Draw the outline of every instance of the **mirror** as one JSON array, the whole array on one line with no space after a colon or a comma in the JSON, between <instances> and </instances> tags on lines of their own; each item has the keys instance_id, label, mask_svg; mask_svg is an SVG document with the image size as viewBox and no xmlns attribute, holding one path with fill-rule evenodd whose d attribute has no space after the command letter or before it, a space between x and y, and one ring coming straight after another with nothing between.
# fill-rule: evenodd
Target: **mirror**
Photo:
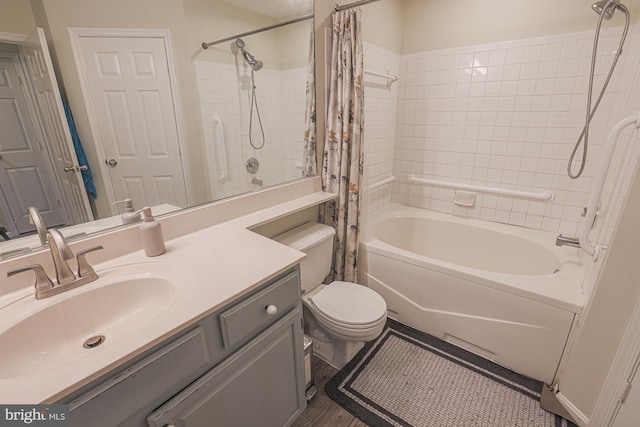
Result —
<instances>
[{"instance_id":1,"label":"mirror","mask_svg":"<svg viewBox=\"0 0 640 427\"><path fill-rule=\"evenodd\" d=\"M135 210L150 204L158 214L256 190L302 178L307 82L310 69L310 38L313 32L313 0L206 0L153 0L104 2L97 0L5 0L0 25L0 64L23 66L28 75L28 59L20 58L21 42L13 35L32 33L36 27L43 27L60 89L72 113L76 131L87 158L98 197L70 209L65 188L52 158L60 157L47 134L45 115L37 104L40 86L26 92L24 111L34 113L32 141L46 141L41 148L42 166L35 179L0 178L5 193L19 193L17 205L38 206L48 227L68 227L65 235L89 233L122 224L123 205L112 205L117 200L132 198ZM146 77L164 74L165 93L157 96L155 87L135 93L139 100L127 99L122 87L108 86L103 79L125 74L125 58L106 54L127 48L134 69ZM8 229L12 239L5 243L0 236L0 257L13 249L41 246L24 208L20 212L23 230L17 230L6 200L12 198L0 192L0 225ZM166 63L149 60L147 53L155 50L154 41ZM0 167L6 158L7 139L0 142ZM168 172L150 170L162 161L172 164ZM63 211L52 221L45 216L59 204ZM236 37L203 49L201 45L241 34ZM0 117L9 117L8 110L0 108ZM304 16L299 22L277 26ZM69 174L80 176L81 170L70 170ZM259 33L254 30L276 27ZM134 39L142 43L132 48Z\"/></svg>"}]
</instances>

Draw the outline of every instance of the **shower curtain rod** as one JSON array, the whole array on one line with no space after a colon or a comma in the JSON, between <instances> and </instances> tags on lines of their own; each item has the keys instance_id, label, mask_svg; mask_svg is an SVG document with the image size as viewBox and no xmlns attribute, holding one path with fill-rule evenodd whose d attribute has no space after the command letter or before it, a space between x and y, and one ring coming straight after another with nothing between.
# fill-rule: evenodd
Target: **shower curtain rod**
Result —
<instances>
[{"instance_id":1,"label":"shower curtain rod","mask_svg":"<svg viewBox=\"0 0 640 427\"><path fill-rule=\"evenodd\" d=\"M296 18L286 21L281 22L276 24L264 27L254 30L238 34L211 42L203 42L201 45L203 49L207 49L211 46L221 43L239 38L258 33L277 28L287 25L314 18L314 14L309 14Z\"/></svg>"},{"instance_id":2,"label":"shower curtain rod","mask_svg":"<svg viewBox=\"0 0 640 427\"><path fill-rule=\"evenodd\" d=\"M337 4L336 3L334 7L335 11L340 11L356 7L370 3L375 2L380 0L361 0L355 2L346 4L341 6Z\"/></svg>"}]
</instances>

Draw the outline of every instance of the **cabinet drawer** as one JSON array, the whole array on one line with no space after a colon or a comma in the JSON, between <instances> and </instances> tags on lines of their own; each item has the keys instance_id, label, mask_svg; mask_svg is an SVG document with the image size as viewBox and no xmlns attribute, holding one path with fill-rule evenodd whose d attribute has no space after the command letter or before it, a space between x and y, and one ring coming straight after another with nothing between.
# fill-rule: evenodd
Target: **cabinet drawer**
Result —
<instances>
[{"instance_id":1,"label":"cabinet drawer","mask_svg":"<svg viewBox=\"0 0 640 427\"><path fill-rule=\"evenodd\" d=\"M108 427L122 424L127 415L135 412L137 408L166 395L167 391L179 385L185 386L203 372L209 364L210 357L203 328L199 327L177 339L105 382L70 403L70 421L72 426ZM109 411L104 410L111 407Z\"/></svg>"},{"instance_id":2,"label":"cabinet drawer","mask_svg":"<svg viewBox=\"0 0 640 427\"><path fill-rule=\"evenodd\" d=\"M299 302L300 287L298 271L295 271L287 275L270 286L220 314L221 331L225 348L231 347L243 340L252 337L273 323Z\"/></svg>"}]
</instances>

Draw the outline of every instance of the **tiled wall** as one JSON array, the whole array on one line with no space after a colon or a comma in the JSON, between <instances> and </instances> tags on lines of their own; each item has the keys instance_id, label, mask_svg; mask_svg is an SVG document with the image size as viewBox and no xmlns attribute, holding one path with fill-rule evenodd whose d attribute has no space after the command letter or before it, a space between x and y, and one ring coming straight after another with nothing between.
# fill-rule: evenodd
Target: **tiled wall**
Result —
<instances>
[{"instance_id":1,"label":"tiled wall","mask_svg":"<svg viewBox=\"0 0 640 427\"><path fill-rule=\"evenodd\" d=\"M380 119L390 120L393 92L367 87L365 124L366 130L368 180L370 184L389 173L387 157L382 155L394 147L394 164L392 170L397 179L392 186L392 201L445 212L538 229L575 235L608 130L621 118L637 112L640 30L636 27L631 29L625 48L607 92L591 125L589 159L584 175L576 181L566 176L566 164L572 148L583 126L593 31L426 52L400 57L395 141L378 136L390 132L380 129ZM557 195L553 202L540 202L478 193L475 209L454 205L454 190L409 184L407 178L409 174L432 179L535 192L551 190ZM602 30L594 88L600 89L622 32L617 29ZM367 45L365 49L365 68L384 68L384 62L398 56ZM384 195L377 193L370 196L370 210L384 204ZM629 144L630 136L620 141L618 153L622 153ZM618 154L632 171L636 162Z\"/></svg>"},{"instance_id":2,"label":"tiled wall","mask_svg":"<svg viewBox=\"0 0 640 427\"><path fill-rule=\"evenodd\" d=\"M394 157L394 149L396 138L396 128L398 97L398 82L390 83L387 79L376 76L365 74L364 78L365 94L365 178L368 185L374 184L393 175ZM377 72L398 76L400 69L400 56L365 42L364 47L365 69ZM392 184L386 184L365 193L368 200L367 205L370 213L390 203Z\"/></svg>"},{"instance_id":3,"label":"tiled wall","mask_svg":"<svg viewBox=\"0 0 640 427\"><path fill-rule=\"evenodd\" d=\"M283 146L284 150L281 154L284 160L284 173L287 180L298 178L302 176L303 145L305 128L305 113L306 91L307 69L293 69L281 72L281 99L283 131Z\"/></svg>"},{"instance_id":4,"label":"tiled wall","mask_svg":"<svg viewBox=\"0 0 640 427\"><path fill-rule=\"evenodd\" d=\"M249 145L249 128L251 89L251 73L247 67L201 61L196 61L196 73L201 109L201 115L212 196L216 199L261 188L251 182L254 177L262 180L264 187L302 176L294 164L301 161L304 120L306 73L305 68L280 71L265 69L255 72L256 96L265 136L265 146L258 151ZM224 130L228 175L228 181L223 183L218 179L222 172L222 163L213 118L216 114L221 118ZM262 138L258 116L253 111L252 133L254 145L261 146ZM254 175L247 172L245 165L250 156L260 161L260 170Z\"/></svg>"}]
</instances>

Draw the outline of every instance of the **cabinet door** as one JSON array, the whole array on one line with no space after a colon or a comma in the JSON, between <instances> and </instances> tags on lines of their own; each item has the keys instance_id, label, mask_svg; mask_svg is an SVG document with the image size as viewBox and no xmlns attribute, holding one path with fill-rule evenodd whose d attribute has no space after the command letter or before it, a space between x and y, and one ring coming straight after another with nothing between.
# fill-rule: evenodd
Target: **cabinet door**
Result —
<instances>
[{"instance_id":1,"label":"cabinet door","mask_svg":"<svg viewBox=\"0 0 640 427\"><path fill-rule=\"evenodd\" d=\"M226 427L251 427L255 426L268 427L289 426L307 405L304 395L304 357L301 324L301 309L296 308L266 331L184 390L149 416L148 420L150 427L161 427L167 425L173 425L177 427L200 427L207 426Z\"/></svg>"}]
</instances>

